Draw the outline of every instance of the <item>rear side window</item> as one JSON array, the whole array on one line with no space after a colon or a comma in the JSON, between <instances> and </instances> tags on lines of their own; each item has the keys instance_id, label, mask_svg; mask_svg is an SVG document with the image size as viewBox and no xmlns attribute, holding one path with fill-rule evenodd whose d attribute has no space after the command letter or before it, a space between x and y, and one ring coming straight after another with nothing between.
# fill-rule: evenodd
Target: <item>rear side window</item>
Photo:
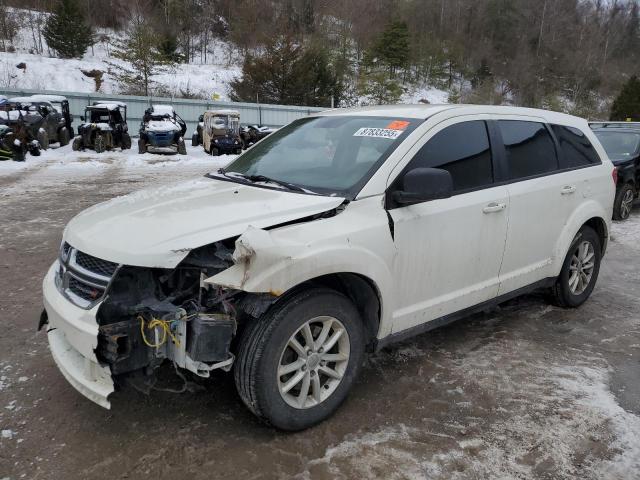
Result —
<instances>
[{"instance_id":1,"label":"rear side window","mask_svg":"<svg viewBox=\"0 0 640 480\"><path fill-rule=\"evenodd\" d=\"M560 168L573 168L587 166L601 163L599 156L589 140L581 130L573 127L556 125L551 125L560 147Z\"/></svg>"},{"instance_id":2,"label":"rear side window","mask_svg":"<svg viewBox=\"0 0 640 480\"><path fill-rule=\"evenodd\" d=\"M416 154L407 167L405 171L417 168L423 168L427 167L445 169L452 175L454 192L476 189L493 183L493 170L491 153L486 125L484 121L470 121L453 125L442 130L432 137Z\"/></svg>"},{"instance_id":3,"label":"rear side window","mask_svg":"<svg viewBox=\"0 0 640 480\"><path fill-rule=\"evenodd\" d=\"M558 169L558 161L553 140L544 124L536 122L508 120L499 120L498 124L505 147L509 179L513 180L530 177L552 172Z\"/></svg>"}]
</instances>

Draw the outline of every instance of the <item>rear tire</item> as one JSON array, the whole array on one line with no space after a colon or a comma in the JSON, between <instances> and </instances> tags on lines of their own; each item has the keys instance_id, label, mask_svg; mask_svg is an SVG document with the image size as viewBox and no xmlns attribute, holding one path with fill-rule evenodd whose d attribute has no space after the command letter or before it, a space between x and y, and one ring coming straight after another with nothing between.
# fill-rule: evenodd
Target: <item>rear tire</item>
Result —
<instances>
[{"instance_id":1,"label":"rear tire","mask_svg":"<svg viewBox=\"0 0 640 480\"><path fill-rule=\"evenodd\" d=\"M629 183L625 183L616 193L614 202L613 217L614 220L625 220L629 218L635 198L635 192L633 186Z\"/></svg>"},{"instance_id":2,"label":"rear tire","mask_svg":"<svg viewBox=\"0 0 640 480\"><path fill-rule=\"evenodd\" d=\"M143 154L147 152L147 145L144 139L140 138L138 141L138 152L139 154Z\"/></svg>"},{"instance_id":3,"label":"rear tire","mask_svg":"<svg viewBox=\"0 0 640 480\"><path fill-rule=\"evenodd\" d=\"M82 139L79 135L78 137L75 137L72 143L72 150L74 151L78 151L82 149Z\"/></svg>"},{"instance_id":4,"label":"rear tire","mask_svg":"<svg viewBox=\"0 0 640 480\"><path fill-rule=\"evenodd\" d=\"M575 308L584 303L591 294L595 286L599 272L602 254L600 238L594 230L587 226L583 226L573 240L567 254L560 273L552 290L553 299L555 304L561 307Z\"/></svg>"},{"instance_id":5,"label":"rear tire","mask_svg":"<svg viewBox=\"0 0 640 480\"><path fill-rule=\"evenodd\" d=\"M58 135L58 139L61 147L62 146L67 146L70 141L70 134L67 128L63 127L59 130Z\"/></svg>"},{"instance_id":6,"label":"rear tire","mask_svg":"<svg viewBox=\"0 0 640 480\"><path fill-rule=\"evenodd\" d=\"M212 147L210 151L210 154L213 156L218 156L220 154L218 149L214 147Z\"/></svg>"},{"instance_id":7,"label":"rear tire","mask_svg":"<svg viewBox=\"0 0 640 480\"><path fill-rule=\"evenodd\" d=\"M128 133L124 133L122 136L122 141L121 150L127 150L131 149L132 143L131 137Z\"/></svg>"},{"instance_id":8,"label":"rear tire","mask_svg":"<svg viewBox=\"0 0 640 480\"><path fill-rule=\"evenodd\" d=\"M192 146L194 146L194 147L199 145L199 140L197 132L192 135Z\"/></svg>"},{"instance_id":9,"label":"rear tire","mask_svg":"<svg viewBox=\"0 0 640 480\"><path fill-rule=\"evenodd\" d=\"M353 303L343 295L327 288L318 288L300 292L278 302L261 318L250 324L242 334L234 371L235 382L239 394L245 404L255 415L279 429L293 431L305 429L329 417L345 399L360 370L364 353L365 338L361 319Z\"/></svg>"}]
</instances>

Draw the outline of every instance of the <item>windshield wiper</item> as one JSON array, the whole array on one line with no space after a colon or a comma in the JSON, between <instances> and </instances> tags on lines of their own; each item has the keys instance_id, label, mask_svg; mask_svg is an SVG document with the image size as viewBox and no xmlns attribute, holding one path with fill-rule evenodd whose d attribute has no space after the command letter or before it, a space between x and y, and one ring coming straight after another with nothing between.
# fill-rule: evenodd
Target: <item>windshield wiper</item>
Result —
<instances>
[{"instance_id":1,"label":"windshield wiper","mask_svg":"<svg viewBox=\"0 0 640 480\"><path fill-rule=\"evenodd\" d=\"M262 175L250 175L244 177L253 182L259 182L274 183L278 185L282 186L292 191L302 192L305 193L309 193L310 191L303 188L295 184L283 181Z\"/></svg>"},{"instance_id":2,"label":"windshield wiper","mask_svg":"<svg viewBox=\"0 0 640 480\"><path fill-rule=\"evenodd\" d=\"M273 183L281 186L291 191L306 193L316 193L292 183L283 181L262 175L247 175L237 172L227 172L222 168L218 169L218 173L228 178L233 179L237 179L241 178L246 180L252 183L258 182Z\"/></svg>"}]
</instances>

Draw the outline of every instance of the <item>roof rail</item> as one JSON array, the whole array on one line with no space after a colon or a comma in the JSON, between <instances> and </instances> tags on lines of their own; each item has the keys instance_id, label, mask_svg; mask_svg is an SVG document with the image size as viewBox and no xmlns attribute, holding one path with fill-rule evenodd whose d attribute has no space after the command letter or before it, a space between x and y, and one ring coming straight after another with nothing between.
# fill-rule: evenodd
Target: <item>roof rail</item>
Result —
<instances>
[{"instance_id":1,"label":"roof rail","mask_svg":"<svg viewBox=\"0 0 640 480\"><path fill-rule=\"evenodd\" d=\"M640 122L624 121L589 121L588 123L590 127L598 127L605 128L609 127L622 128L640 128Z\"/></svg>"}]
</instances>

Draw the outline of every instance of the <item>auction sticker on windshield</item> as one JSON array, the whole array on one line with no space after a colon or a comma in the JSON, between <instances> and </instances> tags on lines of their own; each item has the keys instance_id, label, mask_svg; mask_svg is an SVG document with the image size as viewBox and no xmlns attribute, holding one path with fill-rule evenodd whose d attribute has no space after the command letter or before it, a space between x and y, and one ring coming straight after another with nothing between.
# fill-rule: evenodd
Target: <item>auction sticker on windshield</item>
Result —
<instances>
[{"instance_id":1,"label":"auction sticker on windshield","mask_svg":"<svg viewBox=\"0 0 640 480\"><path fill-rule=\"evenodd\" d=\"M385 128L381 128L363 127L356 131L352 136L359 137L371 137L380 138L395 139L399 137L403 132L402 130L398 130Z\"/></svg>"}]
</instances>

